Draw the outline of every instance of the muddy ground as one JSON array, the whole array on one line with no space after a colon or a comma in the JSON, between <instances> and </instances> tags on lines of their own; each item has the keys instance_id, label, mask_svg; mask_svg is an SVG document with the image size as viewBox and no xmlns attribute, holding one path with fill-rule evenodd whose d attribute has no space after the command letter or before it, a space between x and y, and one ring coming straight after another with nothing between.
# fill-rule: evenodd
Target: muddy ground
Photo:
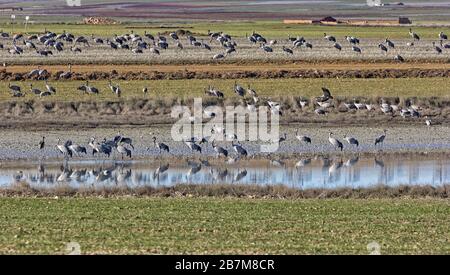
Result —
<instances>
[{"instance_id":1,"label":"muddy ground","mask_svg":"<svg viewBox=\"0 0 450 275\"><path fill-rule=\"evenodd\" d=\"M340 156L348 156L354 154L407 154L412 152L431 153L447 153L450 148L450 127L446 125L438 125L430 127L420 125L414 126L410 125L396 126L387 125L379 126L341 126L298 124L289 126L282 126L280 130L280 137L287 133L287 140L281 143L277 151L272 154L271 158L276 157L289 159L307 156L316 156L322 154L328 154ZM62 159L56 148L58 138L64 141L69 139L88 148L88 155L84 155L74 158L83 160L94 159L104 159L105 155L92 157L88 142L92 136L101 142L104 138L111 139L120 131L122 135L132 138L134 146L132 157L136 159L161 157L170 161L171 158L200 157L215 157L215 153L210 143L202 144L202 154L194 153L181 141L173 141L170 126L138 127L123 127L118 125L110 128L97 128L75 129L68 127L62 127L49 130L32 130L25 128L20 130L6 129L0 130L2 141L0 145L0 159L7 160L17 160ZM271 142L255 141L242 141L242 145L247 149L250 158L257 157L268 158L268 153L261 151L261 145L273 144ZM335 150L328 140L328 134L331 130L336 137L344 143L344 151ZM158 142L165 142L170 148L170 153L159 154L159 150L154 145L152 139L154 135ZM311 144L302 143L295 138L296 129L300 129L298 133L310 136L312 140ZM350 146L343 138L345 134L359 139L360 147ZM230 157L237 157L229 141L217 141L217 144L230 151ZM374 146L374 139L382 134L386 127L387 135L383 146ZM38 144L44 135L46 139L45 150L39 150ZM120 155L116 153L110 158L120 159ZM185 134L177 136L184 138ZM205 128L205 134L209 130Z\"/></svg>"},{"instance_id":2,"label":"muddy ground","mask_svg":"<svg viewBox=\"0 0 450 275\"><path fill-rule=\"evenodd\" d=\"M152 80L171 79L175 80L184 79L232 79L255 78L269 79L280 78L418 78L441 77L450 77L450 69L423 69L411 68L409 69L378 69L348 70L323 70L311 69L307 70L301 69L273 70L269 71L265 70L255 70L217 71L213 70L209 71L182 70L174 71L134 71L120 72L114 69L107 71L74 72L68 80ZM13 81L36 80L38 76L30 76L29 72L15 72L3 69L0 73L0 80L5 81ZM50 72L44 77L38 79L59 80L64 71L58 70L59 71Z\"/></svg>"},{"instance_id":3,"label":"muddy ground","mask_svg":"<svg viewBox=\"0 0 450 275\"><path fill-rule=\"evenodd\" d=\"M347 41L343 38L337 38L342 47L340 51L334 48L332 43L322 38L306 39L313 44L313 49L294 48L292 54L287 54L282 47L292 48L292 43L286 39L280 39L273 47L273 52L267 53L256 45L250 44L247 38L241 37L234 38L238 45L235 52L228 54L222 59L213 59L213 56L220 53L225 55L225 50L221 44L215 41L209 42L209 37L199 35L197 39L206 41L210 46L211 50L187 44L185 37L181 37L180 41L184 45L182 50L178 49L173 39L168 39L169 49L161 50L159 55L152 53L150 49L144 49L142 53L134 53L130 49L137 46L133 43L129 43L129 49L112 50L110 46L106 44L77 45L82 53L70 51L70 44L66 45L62 52L52 51L52 55L42 56L34 50L24 49L23 54L18 55L10 54L6 49L13 47L12 39L2 40L4 50L0 50L0 58L7 66L14 65L37 65L41 64L50 65L70 64L111 65L193 65L200 64L204 65L211 64L219 65L224 64L253 64L280 63L314 63L318 62L345 63L351 62L356 63L395 63L394 57L399 53L407 63L449 63L450 57L450 51L444 48L439 55L432 45L433 39L425 39L416 42L414 47L406 46L410 39L395 39L396 47L385 53L378 48L381 39L363 39L359 45L362 53L355 52ZM85 34L86 38L92 34ZM42 47L38 43L37 47Z\"/></svg>"}]
</instances>

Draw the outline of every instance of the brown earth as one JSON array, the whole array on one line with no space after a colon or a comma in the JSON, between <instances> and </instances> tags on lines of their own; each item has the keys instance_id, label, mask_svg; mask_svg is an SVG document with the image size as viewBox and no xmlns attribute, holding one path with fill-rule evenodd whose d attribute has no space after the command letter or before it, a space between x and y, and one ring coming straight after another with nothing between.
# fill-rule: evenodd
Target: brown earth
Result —
<instances>
[{"instance_id":1,"label":"brown earth","mask_svg":"<svg viewBox=\"0 0 450 275\"><path fill-rule=\"evenodd\" d=\"M102 65L95 65L91 66L83 65L73 66L72 80L107 80L111 79L132 80L184 79L217 79L255 78L372 78L430 77L450 77L450 64L443 63L405 64L393 64L387 63L365 64L361 63L349 64L306 64L292 64L259 66L251 65L154 65L150 66L140 65L124 65L120 66ZM0 80L11 81L29 80L28 72L35 67L25 66L12 66L0 71ZM49 79L58 80L60 74L67 70L67 66L59 65L52 65L42 67L49 71Z\"/></svg>"},{"instance_id":2,"label":"brown earth","mask_svg":"<svg viewBox=\"0 0 450 275\"><path fill-rule=\"evenodd\" d=\"M352 62L346 61L344 62L303 62L255 63L250 62L239 64L228 64L224 63L218 64L201 64L171 65L158 64L152 65L98 65L94 64L84 65L73 65L73 71L82 73L93 72L110 72L114 69L120 73L131 72L150 72L154 71L167 72L174 72L187 70L197 72L208 72L212 71L216 72L241 71L261 71L304 70L380 70L388 69L399 70L408 70L412 69L419 70L446 70L450 69L450 62L445 63L433 62L411 62L405 63L383 62L376 62L372 63L364 62ZM28 65L11 65L4 69L12 73L22 73L29 72L32 66ZM51 65L41 65L50 72L67 71L67 64Z\"/></svg>"}]
</instances>

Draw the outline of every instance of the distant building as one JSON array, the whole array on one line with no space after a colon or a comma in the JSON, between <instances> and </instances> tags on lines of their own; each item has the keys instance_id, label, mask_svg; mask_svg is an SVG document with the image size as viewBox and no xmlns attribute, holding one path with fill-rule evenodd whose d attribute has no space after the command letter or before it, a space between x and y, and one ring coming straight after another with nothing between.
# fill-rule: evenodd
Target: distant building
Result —
<instances>
[{"instance_id":1,"label":"distant building","mask_svg":"<svg viewBox=\"0 0 450 275\"><path fill-rule=\"evenodd\" d=\"M399 17L399 19L398 23L401 24L412 24L412 22L409 18L405 17Z\"/></svg>"},{"instance_id":2,"label":"distant building","mask_svg":"<svg viewBox=\"0 0 450 275\"><path fill-rule=\"evenodd\" d=\"M360 25L367 26L365 25L374 26L386 26L404 24L412 24L412 22L409 18L405 17L400 17L397 19L369 19L367 20L363 19L359 19L337 20L336 18L329 16L316 20L312 19L286 20L282 21L286 24L315 24L332 25L336 25L340 24L345 25Z\"/></svg>"},{"instance_id":3,"label":"distant building","mask_svg":"<svg viewBox=\"0 0 450 275\"><path fill-rule=\"evenodd\" d=\"M325 17L320 20L319 21L323 23L324 22L338 23L338 20L330 16L326 16L328 17Z\"/></svg>"},{"instance_id":4,"label":"distant building","mask_svg":"<svg viewBox=\"0 0 450 275\"><path fill-rule=\"evenodd\" d=\"M290 20L284 20L283 22L287 24L335 24L342 23L333 17L329 16L328 16L321 19L304 19L294 20L296 19Z\"/></svg>"}]
</instances>

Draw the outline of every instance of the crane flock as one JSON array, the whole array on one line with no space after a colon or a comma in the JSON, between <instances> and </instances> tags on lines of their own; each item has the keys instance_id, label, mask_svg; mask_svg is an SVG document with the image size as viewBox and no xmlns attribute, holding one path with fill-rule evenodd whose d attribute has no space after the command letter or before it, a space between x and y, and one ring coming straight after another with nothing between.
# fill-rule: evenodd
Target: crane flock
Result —
<instances>
[{"instance_id":1,"label":"crane flock","mask_svg":"<svg viewBox=\"0 0 450 275\"><path fill-rule=\"evenodd\" d=\"M131 138L123 136L119 133L111 139L105 138L99 142L96 137L92 137L86 145L74 143L71 139L62 142L59 137L55 146L56 151L66 160L75 157L80 157L87 156L89 151L93 157L97 155L103 157L110 158L119 155L122 161L125 157L132 160L133 151L136 149ZM242 144L236 135L229 135L231 142L230 147L227 146L227 139L222 145L218 145L214 135L202 137L190 137L182 141L193 155L198 154L199 156L211 154L217 158L224 158L227 163L233 163L241 159L252 158L256 156L257 152L250 153L249 147ZM167 143L158 140L157 136L152 136L153 147L146 148L146 151L152 151L153 154L160 155L176 156L172 151ZM344 151L344 143L335 136L333 132L329 132L328 141L334 150ZM299 129L295 133L295 139L298 145L302 145L310 146L315 143L311 137L299 134ZM342 137L349 145L350 151L355 150L350 147L358 148L361 145L357 138L346 135ZM383 130L382 134L374 138L372 144L375 149L383 145L388 130ZM48 146L45 135L37 144L37 148L42 151ZM285 133L276 141L272 141L280 144L289 140L289 136ZM210 145L211 151L207 150ZM225 132L221 133L225 136ZM231 151L234 151L233 156Z\"/></svg>"},{"instance_id":2,"label":"crane flock","mask_svg":"<svg viewBox=\"0 0 450 275\"><path fill-rule=\"evenodd\" d=\"M153 35L146 31L141 35L133 31L124 34L107 37L87 36L76 36L68 32L57 33L46 30L42 33L33 35L11 34L0 30L0 50L4 49L9 55L18 56L28 53L45 58L69 52L75 55L80 54L91 49L97 49L103 53L115 53L119 51L129 52L135 55L149 54L153 56L159 56L171 47L180 53L189 48L200 54L210 53L211 60L222 60L236 53L245 47L250 47L267 55L275 53L282 53L292 57L297 50L305 49L311 51L315 50L314 42L299 35L295 37L288 35L287 39L272 40L254 31L245 35L247 41L223 32L212 32L208 30L206 34L195 36L189 32L182 30L168 32L163 34L159 33ZM346 48L357 55L364 54L365 50L361 45L363 39L350 35L345 35L342 40L333 35L324 33L323 39L329 43L327 47L343 52ZM387 54L391 51L395 52L393 59L400 62L406 61L404 57L398 53L398 44L389 38L371 45L368 41L368 47L378 47L382 53ZM448 37L442 30L428 47L437 54L442 54L444 49L450 49L450 43L446 43ZM405 44L409 48L416 46L419 42L423 43L419 34L410 29L408 35L412 39ZM8 43L11 47L6 47L4 43ZM319 53L323 50L318 48Z\"/></svg>"}]
</instances>

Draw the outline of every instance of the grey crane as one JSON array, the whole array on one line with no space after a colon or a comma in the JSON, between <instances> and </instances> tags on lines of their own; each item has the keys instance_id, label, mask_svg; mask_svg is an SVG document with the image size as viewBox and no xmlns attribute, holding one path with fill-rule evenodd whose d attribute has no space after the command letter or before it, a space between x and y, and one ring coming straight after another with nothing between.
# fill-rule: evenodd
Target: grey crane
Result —
<instances>
[{"instance_id":1,"label":"grey crane","mask_svg":"<svg viewBox=\"0 0 450 275\"><path fill-rule=\"evenodd\" d=\"M122 161L124 157L124 153L127 157L131 158L132 157L132 153L131 150L120 144L118 144L117 146L116 144L116 148L117 152L121 154L121 157Z\"/></svg>"},{"instance_id":2,"label":"grey crane","mask_svg":"<svg viewBox=\"0 0 450 275\"><path fill-rule=\"evenodd\" d=\"M293 53L292 49L286 48L288 47L283 46L282 49L282 50L288 54L293 55Z\"/></svg>"},{"instance_id":3,"label":"grey crane","mask_svg":"<svg viewBox=\"0 0 450 275\"><path fill-rule=\"evenodd\" d=\"M273 52L273 49L270 47L264 44L259 47L264 51L264 52L269 53Z\"/></svg>"},{"instance_id":4,"label":"grey crane","mask_svg":"<svg viewBox=\"0 0 450 275\"><path fill-rule=\"evenodd\" d=\"M244 96L246 91L242 86L238 85L236 81L235 80L234 87L234 92L238 95L242 97Z\"/></svg>"},{"instance_id":5,"label":"grey crane","mask_svg":"<svg viewBox=\"0 0 450 275\"><path fill-rule=\"evenodd\" d=\"M378 46L380 49L382 51L386 53L387 53L388 49L386 46L380 43Z\"/></svg>"},{"instance_id":6,"label":"grey crane","mask_svg":"<svg viewBox=\"0 0 450 275\"><path fill-rule=\"evenodd\" d=\"M301 142L303 142L311 144L312 141L310 137L303 135L299 135L299 131L297 128L296 133L296 138Z\"/></svg>"},{"instance_id":7,"label":"grey crane","mask_svg":"<svg viewBox=\"0 0 450 275\"><path fill-rule=\"evenodd\" d=\"M174 32L172 32L168 35L170 35L170 38L171 36L173 40L178 40L179 39L178 35Z\"/></svg>"},{"instance_id":8,"label":"grey crane","mask_svg":"<svg viewBox=\"0 0 450 275\"><path fill-rule=\"evenodd\" d=\"M331 131L329 134L329 141L335 148L336 149L340 149L341 151L343 150L343 146L342 142L341 142L337 139L333 137L333 133Z\"/></svg>"},{"instance_id":9,"label":"grey crane","mask_svg":"<svg viewBox=\"0 0 450 275\"><path fill-rule=\"evenodd\" d=\"M41 66L38 66L37 69L35 69L31 70L28 74L28 77L32 77L36 76L39 77L42 71Z\"/></svg>"},{"instance_id":10,"label":"grey crane","mask_svg":"<svg viewBox=\"0 0 450 275\"><path fill-rule=\"evenodd\" d=\"M419 35L417 33L413 32L411 28L409 30L409 34L414 40L418 40L419 42L420 38Z\"/></svg>"},{"instance_id":11,"label":"grey crane","mask_svg":"<svg viewBox=\"0 0 450 275\"><path fill-rule=\"evenodd\" d=\"M344 135L344 139L351 145L355 145L357 147L359 146L359 142L356 138L347 136L348 135Z\"/></svg>"},{"instance_id":12,"label":"grey crane","mask_svg":"<svg viewBox=\"0 0 450 275\"><path fill-rule=\"evenodd\" d=\"M69 63L68 68L69 66L69 70L60 74L59 78L62 79L70 79L72 76L72 64Z\"/></svg>"},{"instance_id":13,"label":"grey crane","mask_svg":"<svg viewBox=\"0 0 450 275\"><path fill-rule=\"evenodd\" d=\"M435 51L439 54L443 53L442 52L442 50L438 45L437 47L435 43L433 40L432 44L434 48Z\"/></svg>"},{"instance_id":14,"label":"grey crane","mask_svg":"<svg viewBox=\"0 0 450 275\"><path fill-rule=\"evenodd\" d=\"M239 141L237 142L239 143L234 143L234 141L232 141L232 145L236 153L237 153L241 156L246 156L244 157L248 156L248 154L247 150L243 148Z\"/></svg>"},{"instance_id":15,"label":"grey crane","mask_svg":"<svg viewBox=\"0 0 450 275\"><path fill-rule=\"evenodd\" d=\"M388 47L393 48L395 48L395 44L390 40L387 38L385 39L385 43L386 43Z\"/></svg>"},{"instance_id":16,"label":"grey crane","mask_svg":"<svg viewBox=\"0 0 450 275\"><path fill-rule=\"evenodd\" d=\"M86 92L93 94L99 94L99 90L98 89L94 87L89 85L89 81L86 81L86 86L85 84L86 90Z\"/></svg>"},{"instance_id":17,"label":"grey crane","mask_svg":"<svg viewBox=\"0 0 450 275\"><path fill-rule=\"evenodd\" d=\"M152 34L148 33L146 32L148 31L144 31L144 36L151 40L155 40L154 36Z\"/></svg>"},{"instance_id":18,"label":"grey crane","mask_svg":"<svg viewBox=\"0 0 450 275\"><path fill-rule=\"evenodd\" d=\"M76 47L70 47L70 51L74 52L75 54L83 52L82 51L80 48Z\"/></svg>"},{"instance_id":19,"label":"grey crane","mask_svg":"<svg viewBox=\"0 0 450 275\"><path fill-rule=\"evenodd\" d=\"M61 140L58 138L57 144L56 146L58 150L63 156L67 158L68 157L72 157L72 153L69 149L68 146L69 146L73 143L69 140L64 143L66 144L60 144Z\"/></svg>"},{"instance_id":20,"label":"grey crane","mask_svg":"<svg viewBox=\"0 0 450 275\"><path fill-rule=\"evenodd\" d=\"M450 43L444 44L443 45L443 40L440 40L440 44L442 48L449 49L450 49Z\"/></svg>"},{"instance_id":21,"label":"grey crane","mask_svg":"<svg viewBox=\"0 0 450 275\"><path fill-rule=\"evenodd\" d=\"M321 87L323 95L319 97L316 98L316 101L319 102L324 102L330 100L328 99L333 99L333 95L332 97L331 92L328 88L325 87Z\"/></svg>"},{"instance_id":22,"label":"grey crane","mask_svg":"<svg viewBox=\"0 0 450 275\"><path fill-rule=\"evenodd\" d=\"M400 55L396 55L395 57L394 55L394 60L399 62L403 62L406 60Z\"/></svg>"},{"instance_id":23,"label":"grey crane","mask_svg":"<svg viewBox=\"0 0 450 275\"><path fill-rule=\"evenodd\" d=\"M327 115L327 111L325 109L321 108L316 108L314 112L318 115L320 116L321 115Z\"/></svg>"},{"instance_id":24,"label":"grey crane","mask_svg":"<svg viewBox=\"0 0 450 275\"><path fill-rule=\"evenodd\" d=\"M216 97L220 98L224 98L224 94L220 91L211 86L209 86L208 89L205 90L205 94L207 94L207 95Z\"/></svg>"},{"instance_id":25,"label":"grey crane","mask_svg":"<svg viewBox=\"0 0 450 275\"><path fill-rule=\"evenodd\" d=\"M117 144L127 144L131 146L134 151L134 147L132 139L127 137L122 136L119 131L119 133L114 137L113 141Z\"/></svg>"},{"instance_id":26,"label":"grey crane","mask_svg":"<svg viewBox=\"0 0 450 275\"><path fill-rule=\"evenodd\" d=\"M31 41L25 41L24 39L23 43L27 48L36 50L36 48L35 44Z\"/></svg>"},{"instance_id":27,"label":"grey crane","mask_svg":"<svg viewBox=\"0 0 450 275\"><path fill-rule=\"evenodd\" d=\"M53 94L48 91L42 91L39 95L40 97L44 97L52 95Z\"/></svg>"},{"instance_id":28,"label":"grey crane","mask_svg":"<svg viewBox=\"0 0 450 275\"><path fill-rule=\"evenodd\" d=\"M351 36L345 36L345 38L350 44L354 44L355 45L360 43L360 40L358 38Z\"/></svg>"},{"instance_id":29,"label":"grey crane","mask_svg":"<svg viewBox=\"0 0 450 275\"><path fill-rule=\"evenodd\" d=\"M21 90L20 86L15 85L11 85L11 82L10 84L9 82L8 87L12 92L21 92Z\"/></svg>"},{"instance_id":30,"label":"grey crane","mask_svg":"<svg viewBox=\"0 0 450 275\"><path fill-rule=\"evenodd\" d=\"M158 148L159 150L160 155L162 151L166 151L167 153L171 153L170 152L169 146L163 143L157 143L156 141L156 137L153 137L153 140L154 146Z\"/></svg>"},{"instance_id":31,"label":"grey crane","mask_svg":"<svg viewBox=\"0 0 450 275\"><path fill-rule=\"evenodd\" d=\"M85 37L81 36L77 37L74 41L75 45L76 43L80 43L81 44L82 43L89 46L89 42L88 41Z\"/></svg>"},{"instance_id":32,"label":"grey crane","mask_svg":"<svg viewBox=\"0 0 450 275\"><path fill-rule=\"evenodd\" d=\"M281 143L287 140L287 134L285 133L284 132L283 136L280 137L278 141L280 143Z\"/></svg>"},{"instance_id":33,"label":"grey crane","mask_svg":"<svg viewBox=\"0 0 450 275\"><path fill-rule=\"evenodd\" d=\"M257 94L255 90L250 87L250 84L249 84L247 89L246 91L249 95L253 97L257 97Z\"/></svg>"},{"instance_id":34,"label":"grey crane","mask_svg":"<svg viewBox=\"0 0 450 275\"><path fill-rule=\"evenodd\" d=\"M375 146L379 144L383 144L386 137L387 130L385 128L383 131L383 134L379 136L375 139Z\"/></svg>"},{"instance_id":35,"label":"grey crane","mask_svg":"<svg viewBox=\"0 0 450 275\"><path fill-rule=\"evenodd\" d=\"M363 52L360 50L362 49L356 46L352 46L352 50L355 52L359 53Z\"/></svg>"},{"instance_id":36,"label":"grey crane","mask_svg":"<svg viewBox=\"0 0 450 275\"><path fill-rule=\"evenodd\" d=\"M333 47L340 51L342 50L342 48L340 44L336 42L333 44Z\"/></svg>"},{"instance_id":37,"label":"grey crane","mask_svg":"<svg viewBox=\"0 0 450 275\"><path fill-rule=\"evenodd\" d=\"M224 157L228 157L228 150L224 149L223 147L219 146L216 145L214 139L211 144L215 152L216 152L217 156L223 155Z\"/></svg>"},{"instance_id":38,"label":"grey crane","mask_svg":"<svg viewBox=\"0 0 450 275\"><path fill-rule=\"evenodd\" d=\"M53 87L49 85L47 80L45 80L45 84L47 91L51 93L52 94L56 94L56 89Z\"/></svg>"},{"instance_id":39,"label":"grey crane","mask_svg":"<svg viewBox=\"0 0 450 275\"><path fill-rule=\"evenodd\" d=\"M33 89L33 84L30 84L30 93L37 95L39 95L43 92L41 90L34 88Z\"/></svg>"},{"instance_id":40,"label":"grey crane","mask_svg":"<svg viewBox=\"0 0 450 275\"><path fill-rule=\"evenodd\" d=\"M425 115L425 123L427 126L431 126L432 124L431 118L430 120L427 115L426 117Z\"/></svg>"},{"instance_id":41,"label":"grey crane","mask_svg":"<svg viewBox=\"0 0 450 275\"><path fill-rule=\"evenodd\" d=\"M236 49L233 47L231 47L227 49L225 53L228 55L234 52L236 52Z\"/></svg>"},{"instance_id":42,"label":"grey crane","mask_svg":"<svg viewBox=\"0 0 450 275\"><path fill-rule=\"evenodd\" d=\"M447 40L448 38L448 36L441 31L439 34L439 39L442 40Z\"/></svg>"},{"instance_id":43,"label":"grey crane","mask_svg":"<svg viewBox=\"0 0 450 275\"><path fill-rule=\"evenodd\" d=\"M225 58L225 55L222 53L217 53L219 54L215 54L212 58L214 60L219 60Z\"/></svg>"},{"instance_id":44,"label":"grey crane","mask_svg":"<svg viewBox=\"0 0 450 275\"><path fill-rule=\"evenodd\" d=\"M64 50L63 46L64 48L64 44L61 42L56 42L53 46L55 49L56 50L59 52L62 52Z\"/></svg>"},{"instance_id":45,"label":"grey crane","mask_svg":"<svg viewBox=\"0 0 450 275\"><path fill-rule=\"evenodd\" d=\"M95 155L97 152L98 154L102 153L108 156L109 158L112 151L112 147L109 145L103 142L101 144L96 141L94 137L90 139L89 146L93 149L92 154L93 155Z\"/></svg>"},{"instance_id":46,"label":"grey crane","mask_svg":"<svg viewBox=\"0 0 450 275\"><path fill-rule=\"evenodd\" d=\"M112 92L119 97L121 97L121 90L119 85L114 86L111 81L110 79L109 81L109 86Z\"/></svg>"},{"instance_id":47,"label":"grey crane","mask_svg":"<svg viewBox=\"0 0 450 275\"><path fill-rule=\"evenodd\" d=\"M72 151L72 153L77 155L81 154L85 154L86 156L87 152L86 147L76 144L72 144L68 146L68 149Z\"/></svg>"},{"instance_id":48,"label":"grey crane","mask_svg":"<svg viewBox=\"0 0 450 275\"><path fill-rule=\"evenodd\" d=\"M334 36L328 35L325 33L324 34L324 39L325 39L332 42L336 42L336 38Z\"/></svg>"},{"instance_id":49,"label":"grey crane","mask_svg":"<svg viewBox=\"0 0 450 275\"><path fill-rule=\"evenodd\" d=\"M201 146L195 143L193 139L185 141L183 142L189 147L191 151L195 152L199 152L200 154L202 153L202 149Z\"/></svg>"},{"instance_id":50,"label":"grey crane","mask_svg":"<svg viewBox=\"0 0 450 275\"><path fill-rule=\"evenodd\" d=\"M41 141L39 143L39 148L40 150L44 149L45 145L45 136L43 136Z\"/></svg>"}]
</instances>

